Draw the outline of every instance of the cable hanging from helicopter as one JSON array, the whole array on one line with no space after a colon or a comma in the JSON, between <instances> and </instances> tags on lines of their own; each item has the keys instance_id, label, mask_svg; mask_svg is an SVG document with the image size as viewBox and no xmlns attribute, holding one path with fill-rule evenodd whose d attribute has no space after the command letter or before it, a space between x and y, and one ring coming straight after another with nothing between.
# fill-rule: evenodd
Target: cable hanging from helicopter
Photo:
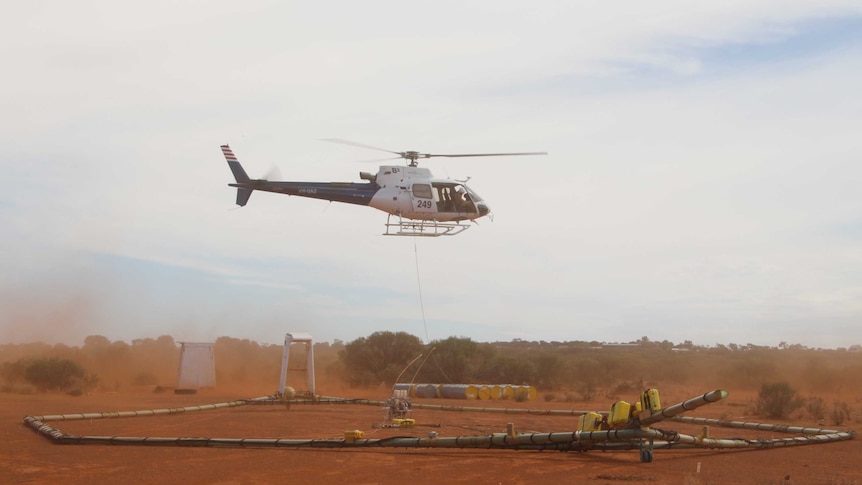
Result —
<instances>
[{"instance_id":1,"label":"cable hanging from helicopter","mask_svg":"<svg viewBox=\"0 0 862 485\"><path fill-rule=\"evenodd\" d=\"M458 234L470 227L463 221L473 221L491 214L490 206L474 191L468 187L465 180L435 178L429 169L418 166L418 160L439 157L457 158L474 157L547 155L547 152L525 152L458 154L443 154L421 153L417 151L392 151L341 139L324 139L327 141L387 152L398 156L386 160L403 159L409 161L407 165L381 165L377 173L360 172L360 178L367 182L315 182L277 181L250 178L228 145L220 146L236 182L228 185L237 188L236 205L245 206L254 190L374 207L388 214L385 235L433 237Z\"/></svg>"}]
</instances>

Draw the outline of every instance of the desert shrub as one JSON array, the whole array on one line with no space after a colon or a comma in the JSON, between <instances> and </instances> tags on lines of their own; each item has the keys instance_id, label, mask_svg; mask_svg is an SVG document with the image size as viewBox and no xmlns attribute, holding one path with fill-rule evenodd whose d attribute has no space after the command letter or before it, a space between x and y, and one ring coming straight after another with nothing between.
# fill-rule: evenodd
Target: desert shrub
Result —
<instances>
[{"instance_id":1,"label":"desert shrub","mask_svg":"<svg viewBox=\"0 0 862 485\"><path fill-rule=\"evenodd\" d=\"M347 381L351 386L374 386L384 383L391 386L406 365L423 352L423 346L420 340L415 336L402 332L395 333L386 331L374 333L368 337L359 338L347 344L339 353L339 359L344 365Z\"/></svg>"},{"instance_id":2,"label":"desert shrub","mask_svg":"<svg viewBox=\"0 0 862 485\"><path fill-rule=\"evenodd\" d=\"M595 394L597 385L605 379L605 375L602 363L595 359L588 356L575 358L571 363L570 374L571 384L575 386L575 389L581 392L583 400L591 400Z\"/></svg>"},{"instance_id":3,"label":"desert shrub","mask_svg":"<svg viewBox=\"0 0 862 485\"><path fill-rule=\"evenodd\" d=\"M583 401L591 401L595 395L597 391L595 386L592 381L586 381L578 385L576 389L580 396Z\"/></svg>"},{"instance_id":4,"label":"desert shrub","mask_svg":"<svg viewBox=\"0 0 862 485\"><path fill-rule=\"evenodd\" d=\"M0 376L7 384L11 385L26 382L25 372L27 367L32 361L32 359L23 358L13 362L5 362L0 365Z\"/></svg>"},{"instance_id":5,"label":"desert shrub","mask_svg":"<svg viewBox=\"0 0 862 485\"><path fill-rule=\"evenodd\" d=\"M809 397L806 402L805 406L808 413L812 418L819 421L824 419L826 415L826 408L825 401L820 397Z\"/></svg>"},{"instance_id":6,"label":"desert shrub","mask_svg":"<svg viewBox=\"0 0 862 485\"><path fill-rule=\"evenodd\" d=\"M4 389L13 392L30 394L36 391L68 391L78 387L82 392L96 387L100 379L94 374L87 374L83 366L76 361L65 358L55 357L45 357L39 358L25 357L12 362L4 362L0 368L0 377L5 383Z\"/></svg>"},{"instance_id":7,"label":"desert shrub","mask_svg":"<svg viewBox=\"0 0 862 485\"><path fill-rule=\"evenodd\" d=\"M513 357L502 355L498 355L494 357L492 371L488 374L487 378L490 382L511 383L520 385L529 383L532 384L538 371L534 362L520 357Z\"/></svg>"},{"instance_id":8,"label":"desert shrub","mask_svg":"<svg viewBox=\"0 0 862 485\"><path fill-rule=\"evenodd\" d=\"M48 390L69 390L84 381L85 377L85 370L77 363L68 359L50 358L44 358L31 361L25 370L24 374L27 381L38 389L43 391Z\"/></svg>"},{"instance_id":9,"label":"desert shrub","mask_svg":"<svg viewBox=\"0 0 862 485\"><path fill-rule=\"evenodd\" d=\"M518 383L527 382L533 383L534 372L524 372L525 368L517 357L506 357L497 355L496 347L490 344L476 342L469 338L463 337L450 337L445 339L432 341L425 352L430 352L430 356L418 375L418 379L425 382L463 383L476 382Z\"/></svg>"},{"instance_id":10,"label":"desert shrub","mask_svg":"<svg viewBox=\"0 0 862 485\"><path fill-rule=\"evenodd\" d=\"M845 402L834 402L830 416L832 424L838 426L843 424L845 420L850 420L850 410L849 405Z\"/></svg>"},{"instance_id":11,"label":"desert shrub","mask_svg":"<svg viewBox=\"0 0 862 485\"><path fill-rule=\"evenodd\" d=\"M544 400L547 402L553 401L556 397L555 393L548 392L550 393L545 393L543 396Z\"/></svg>"},{"instance_id":12,"label":"desert shrub","mask_svg":"<svg viewBox=\"0 0 862 485\"><path fill-rule=\"evenodd\" d=\"M97 387L100 382L100 378L95 374L89 374L75 384L79 385L83 390L91 390ZM117 383L115 391L119 389L119 383Z\"/></svg>"},{"instance_id":13,"label":"desert shrub","mask_svg":"<svg viewBox=\"0 0 862 485\"><path fill-rule=\"evenodd\" d=\"M644 385L643 378L637 379L639 380L622 381L610 388L607 397L617 397L633 393L638 394L644 389Z\"/></svg>"},{"instance_id":14,"label":"desert shrub","mask_svg":"<svg viewBox=\"0 0 862 485\"><path fill-rule=\"evenodd\" d=\"M540 387L555 387L562 383L564 374L563 371L564 368L562 359L556 355L542 353L530 359L533 363L535 368L535 374L529 382L532 385Z\"/></svg>"},{"instance_id":15,"label":"desert shrub","mask_svg":"<svg viewBox=\"0 0 862 485\"><path fill-rule=\"evenodd\" d=\"M803 405L803 400L796 395L796 390L791 387L787 382L783 381L769 384L763 384L759 393L756 405L756 412L761 415L764 415L770 418L784 418L791 412L797 409Z\"/></svg>"}]
</instances>

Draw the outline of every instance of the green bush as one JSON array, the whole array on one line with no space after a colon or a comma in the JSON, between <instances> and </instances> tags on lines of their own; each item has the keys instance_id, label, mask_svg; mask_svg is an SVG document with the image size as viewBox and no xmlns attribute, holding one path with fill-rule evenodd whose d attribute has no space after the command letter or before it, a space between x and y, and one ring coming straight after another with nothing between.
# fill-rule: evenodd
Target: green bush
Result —
<instances>
[{"instance_id":1,"label":"green bush","mask_svg":"<svg viewBox=\"0 0 862 485\"><path fill-rule=\"evenodd\" d=\"M17 384L23 384L27 382L26 376L25 376L27 368L33 363L34 359L30 358L23 358L13 362L4 362L0 368L0 377L8 384L14 387Z\"/></svg>"},{"instance_id":2,"label":"green bush","mask_svg":"<svg viewBox=\"0 0 862 485\"><path fill-rule=\"evenodd\" d=\"M42 391L51 390L67 391L77 386L85 380L85 370L77 363L68 359L50 358L32 360L26 368L24 373L26 381Z\"/></svg>"},{"instance_id":3,"label":"green bush","mask_svg":"<svg viewBox=\"0 0 862 485\"><path fill-rule=\"evenodd\" d=\"M826 408L825 401L820 397L808 397L806 404L806 409L813 419L820 421L824 419L826 415Z\"/></svg>"},{"instance_id":4,"label":"green bush","mask_svg":"<svg viewBox=\"0 0 862 485\"><path fill-rule=\"evenodd\" d=\"M417 337L403 332L386 332L376 332L369 336L357 339L347 344L339 353L339 358L344 367L347 381L351 386L370 387L383 383L389 386L394 384L398 376L410 362L422 353L423 345Z\"/></svg>"},{"instance_id":5,"label":"green bush","mask_svg":"<svg viewBox=\"0 0 862 485\"><path fill-rule=\"evenodd\" d=\"M756 408L757 413L772 418L785 418L793 411L799 408L803 405L803 400L796 395L796 390L791 387L787 382L782 381L770 384L763 384L759 393Z\"/></svg>"}]
</instances>

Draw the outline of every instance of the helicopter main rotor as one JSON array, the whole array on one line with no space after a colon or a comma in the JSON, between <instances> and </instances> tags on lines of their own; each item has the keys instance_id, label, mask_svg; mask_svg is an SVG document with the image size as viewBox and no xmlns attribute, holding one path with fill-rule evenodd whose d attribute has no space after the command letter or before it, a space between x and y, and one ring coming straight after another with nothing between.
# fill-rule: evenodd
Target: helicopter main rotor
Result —
<instances>
[{"instance_id":1,"label":"helicopter main rotor","mask_svg":"<svg viewBox=\"0 0 862 485\"><path fill-rule=\"evenodd\" d=\"M360 147L394 154L399 156L393 159L401 158L409 161L409 166L414 167L418 166L418 160L434 157L446 157L450 158L467 157L511 156L536 155L547 155L547 152L520 152L498 153L460 154L443 154L421 153L417 151L401 151L401 152L389 150L342 139L332 138L328 138L323 140L325 141Z\"/></svg>"}]
</instances>

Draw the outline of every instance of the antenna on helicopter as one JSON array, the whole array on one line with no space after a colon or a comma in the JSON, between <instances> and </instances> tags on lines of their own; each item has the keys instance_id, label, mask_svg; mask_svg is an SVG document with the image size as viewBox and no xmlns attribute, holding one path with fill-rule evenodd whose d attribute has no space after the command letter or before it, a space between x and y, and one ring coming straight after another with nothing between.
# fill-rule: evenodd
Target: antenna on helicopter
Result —
<instances>
[{"instance_id":1,"label":"antenna on helicopter","mask_svg":"<svg viewBox=\"0 0 862 485\"><path fill-rule=\"evenodd\" d=\"M547 152L520 152L498 153L459 154L443 154L421 153L417 151L404 151L398 152L351 141L335 138L327 138L322 140L325 141L360 147L394 154L399 156L392 159L402 158L409 161L408 166L413 167L418 166L418 160L434 157L446 157L450 158L467 157L511 156L536 155L547 155Z\"/></svg>"}]
</instances>

